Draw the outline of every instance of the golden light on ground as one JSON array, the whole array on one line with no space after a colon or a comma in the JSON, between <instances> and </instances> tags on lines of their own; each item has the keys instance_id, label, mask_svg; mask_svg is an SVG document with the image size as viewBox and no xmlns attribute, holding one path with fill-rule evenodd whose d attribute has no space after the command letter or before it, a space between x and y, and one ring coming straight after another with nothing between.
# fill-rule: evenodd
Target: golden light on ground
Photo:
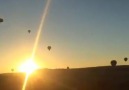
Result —
<instances>
[{"instance_id":1,"label":"golden light on ground","mask_svg":"<svg viewBox=\"0 0 129 90\"><path fill-rule=\"evenodd\" d=\"M35 60L29 59L22 64L21 65L19 68L20 73L21 72L24 72L29 75L30 74L34 71L40 67L33 61Z\"/></svg>"}]
</instances>

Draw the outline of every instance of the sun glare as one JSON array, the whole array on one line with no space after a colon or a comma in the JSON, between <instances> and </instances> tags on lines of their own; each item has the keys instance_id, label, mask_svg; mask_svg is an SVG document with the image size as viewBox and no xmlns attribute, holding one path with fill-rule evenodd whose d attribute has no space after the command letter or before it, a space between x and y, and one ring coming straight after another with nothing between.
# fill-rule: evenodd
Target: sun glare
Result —
<instances>
[{"instance_id":1,"label":"sun glare","mask_svg":"<svg viewBox=\"0 0 129 90\"><path fill-rule=\"evenodd\" d=\"M24 72L28 74L30 74L37 69L38 69L38 65L33 61L35 60L29 59L27 61L22 64L19 68L20 73L21 72Z\"/></svg>"}]
</instances>

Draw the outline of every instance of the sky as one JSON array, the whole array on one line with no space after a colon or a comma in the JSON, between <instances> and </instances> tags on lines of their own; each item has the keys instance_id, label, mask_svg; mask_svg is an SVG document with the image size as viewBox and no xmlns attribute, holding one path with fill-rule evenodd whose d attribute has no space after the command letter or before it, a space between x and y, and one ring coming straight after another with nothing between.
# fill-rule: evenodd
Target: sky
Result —
<instances>
[{"instance_id":1,"label":"sky","mask_svg":"<svg viewBox=\"0 0 129 90\"><path fill-rule=\"evenodd\" d=\"M123 58L129 56L129 15L129 0L52 0L50 5L46 19L41 34L37 48L35 56L35 60L41 68L65 68L68 66L71 68L89 67L104 66L110 65L110 60L117 60L118 65L128 65L129 62L124 62ZM31 56L34 44L38 29L42 16L42 14L46 4L46 0L0 0L0 17L4 19L4 22L0 24L0 72L10 72L12 67L17 70L18 66L25 61ZM51 51L48 51L47 46L52 46ZM26 31L31 30L30 34Z\"/></svg>"}]
</instances>

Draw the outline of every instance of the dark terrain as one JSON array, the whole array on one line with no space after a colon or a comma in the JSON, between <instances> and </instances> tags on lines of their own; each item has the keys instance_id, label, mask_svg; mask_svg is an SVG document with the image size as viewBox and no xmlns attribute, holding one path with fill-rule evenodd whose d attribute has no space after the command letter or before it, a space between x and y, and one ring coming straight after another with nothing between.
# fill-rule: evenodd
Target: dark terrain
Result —
<instances>
[{"instance_id":1,"label":"dark terrain","mask_svg":"<svg viewBox=\"0 0 129 90\"><path fill-rule=\"evenodd\" d=\"M32 74L28 79L26 90L129 90L129 66L118 66L114 67L110 66L105 66L103 67L84 68L70 69L45 69L39 70ZM20 73L7 73L5 74L0 74L0 90L22 90L22 86L24 81L25 75L26 74Z\"/></svg>"}]
</instances>

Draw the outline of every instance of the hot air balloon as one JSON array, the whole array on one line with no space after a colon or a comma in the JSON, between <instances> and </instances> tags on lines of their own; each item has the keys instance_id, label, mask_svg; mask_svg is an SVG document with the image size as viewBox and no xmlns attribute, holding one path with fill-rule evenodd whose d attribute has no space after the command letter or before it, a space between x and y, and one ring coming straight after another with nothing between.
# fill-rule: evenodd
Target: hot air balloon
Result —
<instances>
[{"instance_id":1,"label":"hot air balloon","mask_svg":"<svg viewBox=\"0 0 129 90\"><path fill-rule=\"evenodd\" d=\"M1 17L0 19L0 23L4 21Z\"/></svg>"},{"instance_id":2,"label":"hot air balloon","mask_svg":"<svg viewBox=\"0 0 129 90\"><path fill-rule=\"evenodd\" d=\"M112 60L111 63L111 64L113 67L116 66L117 62L116 60Z\"/></svg>"},{"instance_id":3,"label":"hot air balloon","mask_svg":"<svg viewBox=\"0 0 129 90\"><path fill-rule=\"evenodd\" d=\"M124 59L125 63L128 59L126 56Z\"/></svg>"},{"instance_id":4,"label":"hot air balloon","mask_svg":"<svg viewBox=\"0 0 129 90\"><path fill-rule=\"evenodd\" d=\"M49 51L51 50L51 46L49 46L47 47Z\"/></svg>"},{"instance_id":5,"label":"hot air balloon","mask_svg":"<svg viewBox=\"0 0 129 90\"><path fill-rule=\"evenodd\" d=\"M13 72L14 70L12 67L11 71Z\"/></svg>"},{"instance_id":6,"label":"hot air balloon","mask_svg":"<svg viewBox=\"0 0 129 90\"><path fill-rule=\"evenodd\" d=\"M28 30L28 33L32 32L30 31L32 30Z\"/></svg>"},{"instance_id":7,"label":"hot air balloon","mask_svg":"<svg viewBox=\"0 0 129 90\"><path fill-rule=\"evenodd\" d=\"M67 69L70 69L68 66Z\"/></svg>"}]
</instances>

